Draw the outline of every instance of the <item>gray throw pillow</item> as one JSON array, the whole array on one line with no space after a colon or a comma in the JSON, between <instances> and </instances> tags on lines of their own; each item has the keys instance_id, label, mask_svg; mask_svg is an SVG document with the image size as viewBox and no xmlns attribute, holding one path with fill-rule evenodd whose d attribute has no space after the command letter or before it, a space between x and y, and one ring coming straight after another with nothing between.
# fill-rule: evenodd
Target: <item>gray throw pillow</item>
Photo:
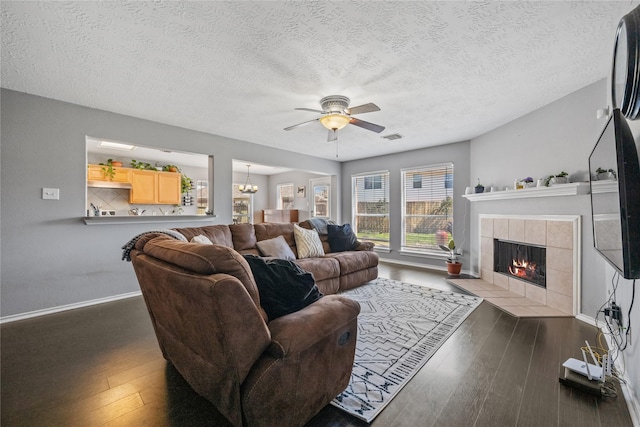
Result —
<instances>
[{"instance_id":1,"label":"gray throw pillow","mask_svg":"<svg viewBox=\"0 0 640 427\"><path fill-rule=\"evenodd\" d=\"M275 238L259 241L256 244L258 250L262 256L282 259L289 260L296 260L295 255L291 249L282 235Z\"/></svg>"}]
</instances>

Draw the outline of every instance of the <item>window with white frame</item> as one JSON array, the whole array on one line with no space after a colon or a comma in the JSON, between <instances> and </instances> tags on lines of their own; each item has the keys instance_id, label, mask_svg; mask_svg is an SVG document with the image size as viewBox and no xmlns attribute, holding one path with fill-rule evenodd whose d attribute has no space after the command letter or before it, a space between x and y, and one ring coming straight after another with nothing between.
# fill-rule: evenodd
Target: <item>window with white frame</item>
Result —
<instances>
[{"instance_id":1,"label":"window with white frame","mask_svg":"<svg viewBox=\"0 0 640 427\"><path fill-rule=\"evenodd\" d=\"M277 196L277 209L293 209L294 205L294 183L287 183L285 184L279 184L276 186Z\"/></svg>"},{"instance_id":2,"label":"window with white frame","mask_svg":"<svg viewBox=\"0 0 640 427\"><path fill-rule=\"evenodd\" d=\"M382 171L352 176L352 192L353 196L352 201L353 204L352 209L353 215L352 222L352 226L359 239L363 241L370 241L375 242L377 248L381 248L388 249L390 240L389 215L389 171Z\"/></svg>"},{"instance_id":3,"label":"window with white frame","mask_svg":"<svg viewBox=\"0 0 640 427\"><path fill-rule=\"evenodd\" d=\"M403 251L426 253L435 251L442 252L438 245L442 244L446 245L452 237L453 219L453 163L440 164L402 170L402 240L401 247Z\"/></svg>"}]
</instances>

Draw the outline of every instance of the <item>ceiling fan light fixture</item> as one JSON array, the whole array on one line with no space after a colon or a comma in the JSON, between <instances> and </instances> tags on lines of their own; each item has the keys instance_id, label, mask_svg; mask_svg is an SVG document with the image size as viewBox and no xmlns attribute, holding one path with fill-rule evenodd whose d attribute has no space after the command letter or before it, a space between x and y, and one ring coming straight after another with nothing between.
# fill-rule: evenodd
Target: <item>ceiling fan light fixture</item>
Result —
<instances>
[{"instance_id":1,"label":"ceiling fan light fixture","mask_svg":"<svg viewBox=\"0 0 640 427\"><path fill-rule=\"evenodd\" d=\"M330 130L338 130L344 128L351 121L351 117L343 114L337 113L333 113L322 116L319 120L324 127Z\"/></svg>"}]
</instances>

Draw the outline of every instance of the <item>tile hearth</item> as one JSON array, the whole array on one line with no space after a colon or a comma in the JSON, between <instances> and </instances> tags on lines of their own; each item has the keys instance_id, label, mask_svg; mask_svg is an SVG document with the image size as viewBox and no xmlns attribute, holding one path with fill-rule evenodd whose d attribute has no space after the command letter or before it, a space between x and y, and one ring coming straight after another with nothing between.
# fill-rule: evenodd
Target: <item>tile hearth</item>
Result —
<instances>
[{"instance_id":1,"label":"tile hearth","mask_svg":"<svg viewBox=\"0 0 640 427\"><path fill-rule=\"evenodd\" d=\"M485 300L493 305L514 316L519 317L572 317L572 315L561 311L543 304L539 302L493 284L481 279L448 279L447 282Z\"/></svg>"}]
</instances>

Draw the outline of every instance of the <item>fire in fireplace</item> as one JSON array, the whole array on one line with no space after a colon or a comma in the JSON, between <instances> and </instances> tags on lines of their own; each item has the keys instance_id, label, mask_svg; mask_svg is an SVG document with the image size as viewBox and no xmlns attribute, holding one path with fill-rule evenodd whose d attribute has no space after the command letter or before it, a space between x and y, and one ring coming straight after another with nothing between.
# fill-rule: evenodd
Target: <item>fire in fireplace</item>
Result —
<instances>
[{"instance_id":1,"label":"fire in fireplace","mask_svg":"<svg viewBox=\"0 0 640 427\"><path fill-rule=\"evenodd\" d=\"M542 287L546 288L546 248L527 244L494 239L494 271L523 280Z\"/></svg>"}]
</instances>

